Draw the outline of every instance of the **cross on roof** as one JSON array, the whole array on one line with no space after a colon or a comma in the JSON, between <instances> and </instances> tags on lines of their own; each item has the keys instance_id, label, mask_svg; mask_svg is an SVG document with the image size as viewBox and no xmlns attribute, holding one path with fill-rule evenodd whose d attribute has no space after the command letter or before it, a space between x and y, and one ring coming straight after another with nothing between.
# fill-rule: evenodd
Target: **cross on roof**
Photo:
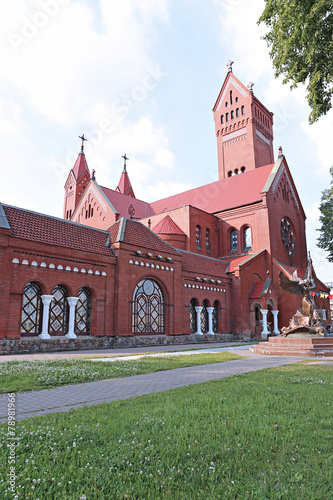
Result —
<instances>
[{"instance_id":1,"label":"cross on roof","mask_svg":"<svg viewBox=\"0 0 333 500\"><path fill-rule=\"evenodd\" d=\"M130 159L126 156L126 152L122 157L124 160L124 172L126 172L126 161Z\"/></svg>"},{"instance_id":2,"label":"cross on roof","mask_svg":"<svg viewBox=\"0 0 333 500\"><path fill-rule=\"evenodd\" d=\"M234 60L233 62L230 58L227 64L228 70L230 72L232 72L232 66L234 62Z\"/></svg>"},{"instance_id":3,"label":"cross on roof","mask_svg":"<svg viewBox=\"0 0 333 500\"><path fill-rule=\"evenodd\" d=\"M84 136L84 134L81 134L83 135L78 137L82 140L81 151L82 153L84 149L84 141L88 141L87 140Z\"/></svg>"}]
</instances>

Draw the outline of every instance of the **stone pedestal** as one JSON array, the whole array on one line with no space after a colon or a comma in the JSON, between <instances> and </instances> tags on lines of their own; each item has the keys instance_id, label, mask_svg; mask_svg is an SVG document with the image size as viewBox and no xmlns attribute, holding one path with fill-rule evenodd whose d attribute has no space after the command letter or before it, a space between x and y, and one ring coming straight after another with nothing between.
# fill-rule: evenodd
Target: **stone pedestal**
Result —
<instances>
[{"instance_id":1,"label":"stone pedestal","mask_svg":"<svg viewBox=\"0 0 333 500\"><path fill-rule=\"evenodd\" d=\"M273 337L269 337L269 341L264 343L260 343L250 348L252 352L268 355L281 355L314 357L318 356L333 357L333 337L319 337L315 336L299 337L295 334L287 337L281 336Z\"/></svg>"}]
</instances>

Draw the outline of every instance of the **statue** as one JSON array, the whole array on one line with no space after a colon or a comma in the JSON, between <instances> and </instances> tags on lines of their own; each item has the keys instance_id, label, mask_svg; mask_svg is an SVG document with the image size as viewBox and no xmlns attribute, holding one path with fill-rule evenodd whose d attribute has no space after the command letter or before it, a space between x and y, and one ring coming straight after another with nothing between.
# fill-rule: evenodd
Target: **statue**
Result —
<instances>
[{"instance_id":1,"label":"statue","mask_svg":"<svg viewBox=\"0 0 333 500\"><path fill-rule=\"evenodd\" d=\"M314 299L311 293L316 287L313 277L312 268L312 262L310 258L309 261L305 279L298 278L297 271L295 271L290 280L281 270L279 274L279 285L281 289L293 294L302 294L302 312L297 311L290 321L289 326L280 334L283 336L287 336L291 334L300 334L303 336L314 335L323 336L327 336L328 332L323 325L323 323L315 307Z\"/></svg>"}]
</instances>

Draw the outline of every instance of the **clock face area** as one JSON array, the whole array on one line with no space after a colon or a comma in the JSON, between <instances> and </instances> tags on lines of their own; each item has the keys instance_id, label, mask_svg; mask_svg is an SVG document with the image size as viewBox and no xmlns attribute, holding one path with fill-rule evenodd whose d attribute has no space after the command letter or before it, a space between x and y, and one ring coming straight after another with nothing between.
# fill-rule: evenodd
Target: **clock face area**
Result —
<instances>
[{"instance_id":1,"label":"clock face area","mask_svg":"<svg viewBox=\"0 0 333 500\"><path fill-rule=\"evenodd\" d=\"M281 237L282 241L287 253L291 256L295 255L296 251L295 235L293 227L291 222L287 217L283 217L281 221Z\"/></svg>"}]
</instances>

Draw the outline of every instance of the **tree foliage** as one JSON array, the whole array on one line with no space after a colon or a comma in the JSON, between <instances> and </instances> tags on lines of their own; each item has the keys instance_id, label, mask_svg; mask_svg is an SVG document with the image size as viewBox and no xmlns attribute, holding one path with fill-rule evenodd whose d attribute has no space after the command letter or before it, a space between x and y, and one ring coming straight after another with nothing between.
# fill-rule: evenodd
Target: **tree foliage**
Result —
<instances>
[{"instance_id":1,"label":"tree foliage","mask_svg":"<svg viewBox=\"0 0 333 500\"><path fill-rule=\"evenodd\" d=\"M295 88L300 83L307 83L307 99L311 109L308 122L313 123L318 120L320 116L325 115L332 106L333 86L333 0L266 0L266 6L258 22L266 24L270 31L263 37L270 48L270 54L275 70L275 76L284 75L283 83L291 82L291 88Z\"/></svg>"},{"instance_id":2,"label":"tree foliage","mask_svg":"<svg viewBox=\"0 0 333 500\"><path fill-rule=\"evenodd\" d=\"M327 258L329 262L333 262L333 167L330 168L331 180L331 184L330 188L323 191L322 194L320 207L319 207L321 214L319 218L321 224L321 228L317 230L320 231L320 236L318 239L318 246L322 249L326 250L329 254Z\"/></svg>"}]
</instances>

